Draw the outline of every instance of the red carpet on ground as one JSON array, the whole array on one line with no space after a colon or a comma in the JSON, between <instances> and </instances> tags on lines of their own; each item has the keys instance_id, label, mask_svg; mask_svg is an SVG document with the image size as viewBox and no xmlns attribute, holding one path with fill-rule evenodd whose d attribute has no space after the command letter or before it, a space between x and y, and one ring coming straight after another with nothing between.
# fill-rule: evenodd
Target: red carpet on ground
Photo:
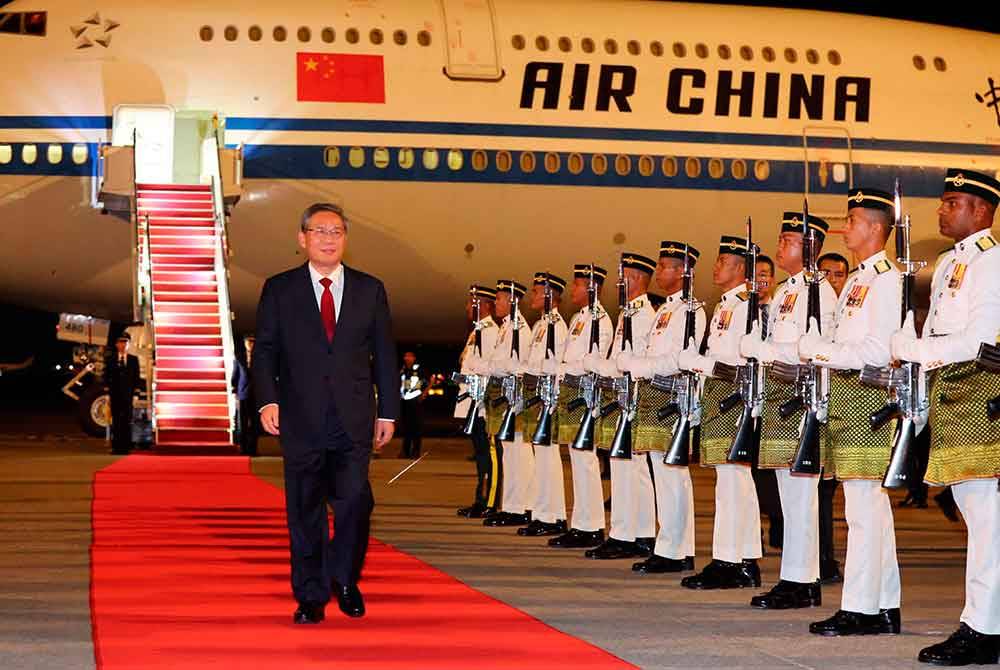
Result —
<instances>
[{"instance_id":1,"label":"red carpet on ground","mask_svg":"<svg viewBox=\"0 0 1000 670\"><path fill-rule=\"evenodd\" d=\"M619 668L632 666L590 644L560 632L522 612L481 593L413 557L373 539L361 583L369 614L358 621L343 616L331 602L327 620L318 626L294 626L290 620L295 604L290 593L288 551L282 492L251 474L246 457L163 457L134 454L98 472L94 481L91 608L97 668L245 668L286 670L299 667L483 669Z\"/></svg>"}]
</instances>

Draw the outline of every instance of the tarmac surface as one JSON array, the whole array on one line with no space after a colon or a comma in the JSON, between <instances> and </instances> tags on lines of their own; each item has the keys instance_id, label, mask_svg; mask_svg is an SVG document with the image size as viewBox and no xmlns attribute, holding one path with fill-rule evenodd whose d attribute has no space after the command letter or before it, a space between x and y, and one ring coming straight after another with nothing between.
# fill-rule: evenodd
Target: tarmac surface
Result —
<instances>
[{"instance_id":1,"label":"tarmac surface","mask_svg":"<svg viewBox=\"0 0 1000 670\"><path fill-rule=\"evenodd\" d=\"M918 649L946 637L956 628L964 597L965 525L947 521L932 503L930 509L894 509L903 586L903 635L824 639L807 633L808 623L829 616L839 607L840 585L824 587L822 608L773 612L752 610L747 603L756 590L697 592L679 587L679 575L636 575L629 570L632 560L599 562L583 559L581 550L553 550L543 540L517 537L514 529L490 529L455 515L455 508L471 502L475 466L467 460L469 445L463 438L434 438L423 441L426 457L391 485L388 481L411 462L398 458L399 442L394 440L372 464L371 479L376 500L372 535L431 564L483 592L644 668L915 668ZM80 436L70 421L61 417L32 418L0 416L0 669L94 668L89 605L90 502L93 473L114 461L103 441ZM697 568L710 559L714 472L694 465L693 472L697 518ZM281 458L276 441L265 440L252 468L259 477L281 486ZM781 552L769 548L761 564L765 589L776 581ZM837 550L842 562L846 538L842 493L838 490L835 509ZM568 500L572 504L568 460L564 458ZM503 630L484 630L483 635L503 635ZM295 607L289 594L289 616Z\"/></svg>"}]
</instances>

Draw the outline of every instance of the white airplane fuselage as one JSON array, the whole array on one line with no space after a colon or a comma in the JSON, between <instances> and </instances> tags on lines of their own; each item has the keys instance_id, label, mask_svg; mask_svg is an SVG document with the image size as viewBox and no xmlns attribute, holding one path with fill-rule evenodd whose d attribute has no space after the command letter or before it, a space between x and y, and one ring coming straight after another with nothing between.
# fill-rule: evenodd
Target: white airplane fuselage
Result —
<instances>
[{"instance_id":1,"label":"white airplane fuselage","mask_svg":"<svg viewBox=\"0 0 1000 670\"><path fill-rule=\"evenodd\" d=\"M994 35L893 20L806 11L629 1L350 0L245 4L180 1L162 5L111 0L98 2L14 0L0 6L0 13L45 12L43 35L0 33L0 300L126 320L130 312L130 226L94 207L97 144L110 141L111 115L117 105L154 104L219 113L227 144L244 146L245 191L232 216L232 303L240 328L249 328L263 278L304 261L295 239L299 213L315 200L343 203L351 219L347 262L383 278L388 288L399 338L440 342L462 337L464 293L470 283L511 277L527 284L535 270L570 275L573 263L594 261L613 268L621 250L656 256L660 239L686 240L711 260L721 234L742 234L748 215L764 252L773 251L782 211L800 209L807 194L811 211L840 229L850 186L890 189L894 176L902 179L905 209L914 220L915 255L931 260L950 243L938 237L936 208L945 167L965 167L989 173L1000 172L1000 120L990 82L1000 80L1000 38ZM306 102L300 70L305 54L364 54L382 57L384 102ZM695 270L699 296L713 298L708 262ZM847 253L836 233L824 249Z\"/></svg>"}]
</instances>

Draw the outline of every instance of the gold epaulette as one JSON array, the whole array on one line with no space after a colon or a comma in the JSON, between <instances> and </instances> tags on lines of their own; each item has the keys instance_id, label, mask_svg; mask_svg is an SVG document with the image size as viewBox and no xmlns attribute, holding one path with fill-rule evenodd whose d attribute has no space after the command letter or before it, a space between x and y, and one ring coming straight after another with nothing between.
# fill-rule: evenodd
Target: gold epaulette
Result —
<instances>
[{"instance_id":1,"label":"gold epaulette","mask_svg":"<svg viewBox=\"0 0 1000 670\"><path fill-rule=\"evenodd\" d=\"M735 295L737 298L742 301L747 301L749 297L749 292L745 291L743 291Z\"/></svg>"},{"instance_id":2,"label":"gold epaulette","mask_svg":"<svg viewBox=\"0 0 1000 670\"><path fill-rule=\"evenodd\" d=\"M995 238L992 237L992 235L987 235L977 240L975 244L979 250L984 252L998 245Z\"/></svg>"},{"instance_id":3,"label":"gold epaulette","mask_svg":"<svg viewBox=\"0 0 1000 670\"><path fill-rule=\"evenodd\" d=\"M886 259L882 259L873 265L875 272L879 275L885 273L892 269L892 264Z\"/></svg>"}]
</instances>

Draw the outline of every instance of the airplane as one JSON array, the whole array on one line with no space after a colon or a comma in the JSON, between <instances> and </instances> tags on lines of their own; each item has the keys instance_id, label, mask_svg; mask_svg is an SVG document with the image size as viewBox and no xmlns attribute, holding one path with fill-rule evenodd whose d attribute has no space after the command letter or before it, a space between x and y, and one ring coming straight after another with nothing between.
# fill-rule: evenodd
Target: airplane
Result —
<instances>
[{"instance_id":1,"label":"airplane","mask_svg":"<svg viewBox=\"0 0 1000 670\"><path fill-rule=\"evenodd\" d=\"M656 256L660 239L683 239L712 258L721 234L742 234L748 216L766 253L775 243L781 212L808 206L837 230L844 222L846 191L857 184L889 190L896 176L903 182L903 209L913 217L914 256L931 261L949 244L937 235L935 210L947 166L1000 174L1000 37L970 30L820 11L621 0L343 0L245 4L175 1L168 7L115 0L0 0L0 301L123 321L133 317L134 227L105 214L110 149L131 145L129 130L170 115L170 150L183 153L208 125L235 158L240 199L228 212L228 300L238 331L250 330L262 280L303 261L295 239L300 211L317 200L342 204L350 218L348 261L385 280L398 339L428 342L461 342L466 327L463 306L468 285L510 278L525 282L537 271L569 274L574 263L594 261L612 269L623 250ZM708 272L698 269L695 289L703 300L715 297ZM841 238L833 233L824 251L845 251Z\"/></svg>"}]
</instances>

